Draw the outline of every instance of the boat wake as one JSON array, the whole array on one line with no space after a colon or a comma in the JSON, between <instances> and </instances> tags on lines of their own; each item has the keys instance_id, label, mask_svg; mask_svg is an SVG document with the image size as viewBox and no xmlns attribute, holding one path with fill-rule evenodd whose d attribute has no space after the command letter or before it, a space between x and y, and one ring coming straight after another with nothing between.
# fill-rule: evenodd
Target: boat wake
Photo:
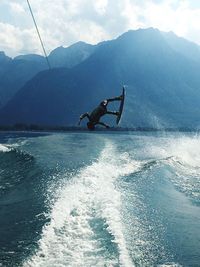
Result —
<instances>
[{"instance_id":1,"label":"boat wake","mask_svg":"<svg viewBox=\"0 0 200 267\"><path fill-rule=\"evenodd\" d=\"M137 167L130 159L126 153L121 155L117 154L113 145L108 143L98 159L89 166L83 169L70 180L65 183L59 193L57 201L53 204L50 216L50 223L44 226L42 236L39 242L39 250L29 260L24 263L24 266L119 266L134 266L131 260L126 244L121 217L121 196L115 182L118 178L133 172Z\"/></svg>"}]
</instances>

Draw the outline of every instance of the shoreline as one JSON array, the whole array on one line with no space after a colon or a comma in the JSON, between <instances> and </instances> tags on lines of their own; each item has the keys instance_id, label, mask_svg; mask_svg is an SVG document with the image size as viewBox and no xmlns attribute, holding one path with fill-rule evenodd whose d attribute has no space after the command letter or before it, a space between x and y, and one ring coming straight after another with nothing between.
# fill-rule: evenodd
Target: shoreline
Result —
<instances>
[{"instance_id":1,"label":"shoreline","mask_svg":"<svg viewBox=\"0 0 200 267\"><path fill-rule=\"evenodd\" d=\"M0 126L0 132L48 132L93 132L89 130L85 127L71 126L52 126L34 125L16 124L18 125L4 126ZM122 127L118 126L120 127L111 127L107 129L102 127L96 127L95 131L102 132L128 132L126 131L133 132L199 132L200 130L200 129L191 128L187 127L167 128L161 128L145 127L141 126L135 127Z\"/></svg>"}]
</instances>

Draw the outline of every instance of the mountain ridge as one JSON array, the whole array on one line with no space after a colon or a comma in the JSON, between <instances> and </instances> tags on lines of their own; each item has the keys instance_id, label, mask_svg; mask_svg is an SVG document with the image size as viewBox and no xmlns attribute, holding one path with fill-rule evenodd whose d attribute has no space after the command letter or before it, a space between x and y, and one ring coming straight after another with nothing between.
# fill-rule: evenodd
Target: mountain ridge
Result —
<instances>
[{"instance_id":1,"label":"mountain ridge","mask_svg":"<svg viewBox=\"0 0 200 267\"><path fill-rule=\"evenodd\" d=\"M41 71L48 69L48 66L45 57L40 55L35 54L19 55L13 58L8 57L3 51L0 54L0 107L4 107L11 98L21 89L23 85L31 79L37 74ZM83 42L78 42L66 48L57 48L52 51L48 57L48 59L52 68L63 67L71 68L72 67L86 59L94 51L95 47L94 45L87 44Z\"/></svg>"},{"instance_id":2,"label":"mountain ridge","mask_svg":"<svg viewBox=\"0 0 200 267\"><path fill-rule=\"evenodd\" d=\"M177 52L169 43L163 33L158 30L150 29L131 31L123 34L116 39L100 43L89 57L70 69L66 68L59 68L37 74L34 78L27 83L7 105L1 112L0 124L11 124L19 122L26 123L33 123L47 125L75 125L80 114L95 107L101 99L119 94L121 90L120 87L124 84L128 85L125 110L122 122L122 126L127 126L132 127L136 126L153 127L170 127L174 126L183 127L199 127L200 107L199 109L200 94L199 90L200 84L200 80L198 70L200 67L200 61L194 60L190 56ZM115 120L104 118L113 124ZM177 39L177 43L181 40Z\"/></svg>"}]
</instances>

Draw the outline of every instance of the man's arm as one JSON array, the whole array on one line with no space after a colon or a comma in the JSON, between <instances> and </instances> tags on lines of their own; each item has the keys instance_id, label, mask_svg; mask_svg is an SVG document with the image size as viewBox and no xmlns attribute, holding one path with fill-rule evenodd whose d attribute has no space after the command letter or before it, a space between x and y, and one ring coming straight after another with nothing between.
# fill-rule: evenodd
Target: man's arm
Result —
<instances>
[{"instance_id":1,"label":"man's arm","mask_svg":"<svg viewBox=\"0 0 200 267\"><path fill-rule=\"evenodd\" d=\"M123 97L121 94L120 96L107 99L106 99L108 103L110 102L117 101L121 101Z\"/></svg>"},{"instance_id":2,"label":"man's arm","mask_svg":"<svg viewBox=\"0 0 200 267\"><path fill-rule=\"evenodd\" d=\"M99 122L95 124L99 124L107 128L110 128L110 126L102 122Z\"/></svg>"},{"instance_id":3,"label":"man's arm","mask_svg":"<svg viewBox=\"0 0 200 267\"><path fill-rule=\"evenodd\" d=\"M82 114L79 119L78 125L80 125L80 124L83 118L84 119L86 116L89 120L89 116L88 112L83 114Z\"/></svg>"}]
</instances>

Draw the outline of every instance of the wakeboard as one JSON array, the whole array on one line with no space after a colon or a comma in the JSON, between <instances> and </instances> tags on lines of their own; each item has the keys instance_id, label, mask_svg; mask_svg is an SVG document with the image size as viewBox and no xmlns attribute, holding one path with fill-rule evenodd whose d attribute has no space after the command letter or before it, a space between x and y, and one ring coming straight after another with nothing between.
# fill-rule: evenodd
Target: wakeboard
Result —
<instances>
[{"instance_id":1,"label":"wakeboard","mask_svg":"<svg viewBox=\"0 0 200 267\"><path fill-rule=\"evenodd\" d=\"M125 89L123 86L122 93L122 99L120 103L119 110L118 109L119 115L117 117L116 122L117 126L120 122L123 111L125 98Z\"/></svg>"}]
</instances>

